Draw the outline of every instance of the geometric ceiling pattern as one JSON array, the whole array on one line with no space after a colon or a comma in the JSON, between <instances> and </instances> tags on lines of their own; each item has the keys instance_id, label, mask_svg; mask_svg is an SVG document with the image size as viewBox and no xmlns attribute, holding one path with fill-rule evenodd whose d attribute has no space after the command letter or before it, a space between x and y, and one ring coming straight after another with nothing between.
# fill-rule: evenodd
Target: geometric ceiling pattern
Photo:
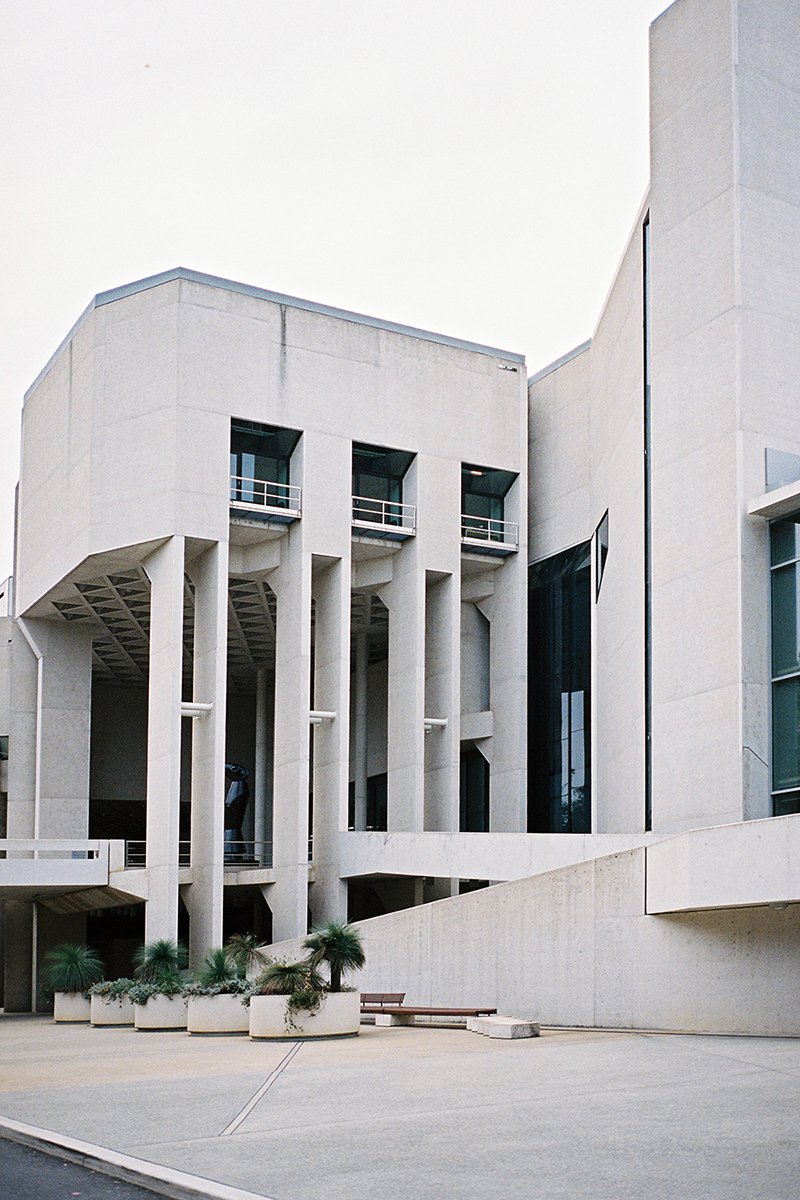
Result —
<instances>
[{"instance_id":1,"label":"geometric ceiling pattern","mask_svg":"<svg viewBox=\"0 0 800 1200\"><path fill-rule=\"evenodd\" d=\"M95 678L119 683L144 684L148 675L150 612L150 583L143 569L136 567L72 585L71 593L52 603L64 621L91 623L96 630L93 642L93 674ZM228 591L228 672L230 684L237 690L249 692L254 689L256 669L274 667L277 599L271 588L261 580L231 578ZM362 630L370 632L370 660L385 658L388 635L388 612L377 596L357 593L352 596L351 627L354 634ZM191 677L194 610L193 586L187 575L184 584L184 678Z\"/></svg>"}]
</instances>

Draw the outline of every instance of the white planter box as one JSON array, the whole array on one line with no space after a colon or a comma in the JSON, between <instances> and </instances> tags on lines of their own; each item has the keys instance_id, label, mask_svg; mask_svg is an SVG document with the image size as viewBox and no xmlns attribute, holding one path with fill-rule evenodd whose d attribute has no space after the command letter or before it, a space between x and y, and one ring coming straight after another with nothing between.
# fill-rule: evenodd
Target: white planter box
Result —
<instances>
[{"instance_id":1,"label":"white planter box","mask_svg":"<svg viewBox=\"0 0 800 1200\"><path fill-rule=\"evenodd\" d=\"M129 1026L134 1024L134 1007L128 996L118 997L107 997L94 994L91 998L91 1025L96 1026Z\"/></svg>"},{"instance_id":2,"label":"white planter box","mask_svg":"<svg viewBox=\"0 0 800 1200\"><path fill-rule=\"evenodd\" d=\"M90 999L82 993L76 992L56 992L54 996L54 1007L53 1018L55 1022L89 1022L91 1013Z\"/></svg>"},{"instance_id":3,"label":"white planter box","mask_svg":"<svg viewBox=\"0 0 800 1200\"><path fill-rule=\"evenodd\" d=\"M242 995L232 994L220 994L213 996L190 996L188 1002L188 1015L187 1026L189 1033L247 1033L249 1028L249 1009L242 1004Z\"/></svg>"},{"instance_id":4,"label":"white planter box","mask_svg":"<svg viewBox=\"0 0 800 1200\"><path fill-rule=\"evenodd\" d=\"M153 1030L186 1029L187 1023L187 999L179 995L170 997L162 995L156 995L149 998L145 1005L134 1004L134 1022L137 1030Z\"/></svg>"},{"instance_id":5,"label":"white planter box","mask_svg":"<svg viewBox=\"0 0 800 1200\"><path fill-rule=\"evenodd\" d=\"M344 992L340 993L326 993L319 1011L313 1014L300 1010L292 1013L292 1026L287 1029L286 1016L287 996L252 996L250 1003L250 1017L249 1030L251 1038L294 1040L317 1037L322 1038L353 1036L359 1034L360 1018L360 992Z\"/></svg>"}]
</instances>

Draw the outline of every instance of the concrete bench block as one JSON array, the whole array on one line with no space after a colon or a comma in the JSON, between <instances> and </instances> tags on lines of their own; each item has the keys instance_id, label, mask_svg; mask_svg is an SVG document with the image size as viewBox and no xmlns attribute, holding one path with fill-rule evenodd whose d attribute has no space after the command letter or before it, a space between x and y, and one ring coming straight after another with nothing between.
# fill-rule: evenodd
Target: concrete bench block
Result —
<instances>
[{"instance_id":1,"label":"concrete bench block","mask_svg":"<svg viewBox=\"0 0 800 1200\"><path fill-rule=\"evenodd\" d=\"M496 1039L515 1039L536 1037L540 1036L540 1029L539 1024L529 1020L510 1017L496 1016L469 1018L467 1022L467 1029L471 1031Z\"/></svg>"},{"instance_id":2,"label":"concrete bench block","mask_svg":"<svg viewBox=\"0 0 800 1200\"><path fill-rule=\"evenodd\" d=\"M383 1013L379 1013L375 1015L375 1025L387 1027L392 1026L413 1026L415 1022L415 1015L398 1014L387 1012Z\"/></svg>"}]
</instances>

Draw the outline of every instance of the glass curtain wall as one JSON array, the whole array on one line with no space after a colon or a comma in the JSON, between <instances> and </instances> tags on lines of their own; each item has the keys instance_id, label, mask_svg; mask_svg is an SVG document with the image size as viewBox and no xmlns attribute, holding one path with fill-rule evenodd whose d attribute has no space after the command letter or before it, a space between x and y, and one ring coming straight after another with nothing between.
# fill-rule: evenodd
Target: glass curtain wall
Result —
<instances>
[{"instance_id":1,"label":"glass curtain wall","mask_svg":"<svg viewBox=\"0 0 800 1200\"><path fill-rule=\"evenodd\" d=\"M590 728L591 690L591 546L588 542L530 566L529 583L529 684L528 827L530 832L565 833L591 833Z\"/></svg>"},{"instance_id":2,"label":"glass curtain wall","mask_svg":"<svg viewBox=\"0 0 800 1200\"><path fill-rule=\"evenodd\" d=\"M774 816L800 812L800 514L771 524L772 668L772 788Z\"/></svg>"}]
</instances>

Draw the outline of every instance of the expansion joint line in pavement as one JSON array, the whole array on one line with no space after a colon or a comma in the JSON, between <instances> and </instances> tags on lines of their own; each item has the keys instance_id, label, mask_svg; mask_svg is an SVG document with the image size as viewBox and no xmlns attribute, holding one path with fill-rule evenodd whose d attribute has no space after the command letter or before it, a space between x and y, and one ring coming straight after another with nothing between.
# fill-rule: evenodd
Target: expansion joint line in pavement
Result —
<instances>
[{"instance_id":1,"label":"expansion joint line in pavement","mask_svg":"<svg viewBox=\"0 0 800 1200\"><path fill-rule=\"evenodd\" d=\"M250 1114L259 1102L280 1076L300 1049L302 1042L298 1041L293 1043L291 1047L263 1084L258 1089L232 1121L222 1131L220 1136L227 1136L236 1132L242 1123Z\"/></svg>"}]
</instances>

